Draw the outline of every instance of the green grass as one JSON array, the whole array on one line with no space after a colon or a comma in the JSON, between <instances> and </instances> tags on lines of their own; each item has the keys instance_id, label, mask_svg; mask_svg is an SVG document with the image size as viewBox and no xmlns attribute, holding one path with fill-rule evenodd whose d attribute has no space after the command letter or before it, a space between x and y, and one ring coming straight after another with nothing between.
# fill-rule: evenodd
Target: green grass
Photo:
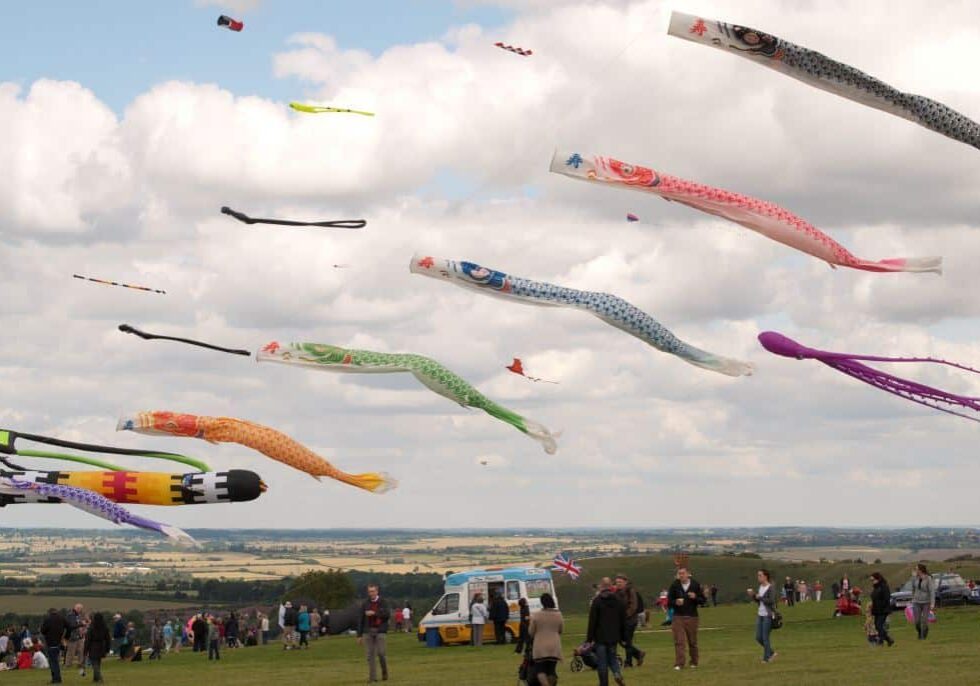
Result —
<instances>
[{"instance_id":1,"label":"green grass","mask_svg":"<svg viewBox=\"0 0 980 686\"><path fill-rule=\"evenodd\" d=\"M819 579L824 584L824 599L831 595L831 585L847 572L852 584L866 590L870 589L869 574L878 570L887 577L894 591L911 577L911 563L887 563L883 564L792 562L721 556L691 556L687 564L695 578L706 586L713 583L719 587L719 602L741 602L745 597L745 588L757 587L756 572L761 566L769 569L775 582L781 586L786 575L796 579L804 579L811 584ZM591 592L591 585L603 577L623 573L631 578L648 603L654 601L661 589L666 589L674 575L674 564L672 555L644 556L588 559L581 562L585 572L579 582L570 582L566 576L556 576L556 591L561 605L568 607L587 602ZM980 560L951 563L929 563L930 571L937 572L950 570L960 573L966 578L980 578Z\"/></svg>"},{"instance_id":2,"label":"green grass","mask_svg":"<svg viewBox=\"0 0 980 686\"><path fill-rule=\"evenodd\" d=\"M773 634L773 643L780 656L772 665L760 663L760 650L753 640L753 607L745 603L702 610L701 667L696 671L672 672L673 651L670 634L657 627L638 635L637 643L649 653L644 667L626 672L628 685L641 684L900 684L971 683L980 667L980 657L976 648L980 610L972 607L941 610L928 642L916 641L914 630L900 614L892 616L892 630L898 644L893 648L871 648L864 639L862 617L831 619L832 604L825 601L785 609L786 626ZM108 684L142 684L165 683L169 686L234 683L238 686L266 686L270 684L321 683L339 686L366 682L366 667L361 650L349 636L317 640L308 651L285 651L273 646L224 651L220 663L209 663L203 656L186 651L158 662L121 664L110 659L104 671ZM487 646L427 649L408 634L389 636L390 683L415 686L497 684L514 684L519 660L510 647ZM576 615L569 618L565 640L566 664L560 667L561 683L585 686L597 683L594 671L573 674L567 670L567 658L584 633L584 616ZM35 684L44 681L35 671L3 674L4 684ZM65 683L83 683L74 670L65 675Z\"/></svg>"}]
</instances>

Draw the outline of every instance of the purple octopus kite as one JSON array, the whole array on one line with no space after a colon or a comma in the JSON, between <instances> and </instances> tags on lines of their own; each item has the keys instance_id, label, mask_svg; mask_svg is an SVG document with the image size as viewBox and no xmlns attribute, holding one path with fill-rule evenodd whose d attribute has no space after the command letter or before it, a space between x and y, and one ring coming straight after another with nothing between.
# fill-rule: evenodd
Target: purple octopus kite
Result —
<instances>
[{"instance_id":1,"label":"purple octopus kite","mask_svg":"<svg viewBox=\"0 0 980 686\"><path fill-rule=\"evenodd\" d=\"M959 407L980 414L980 398L955 394L895 376L863 364L858 360L895 363L904 362L915 362L940 364L975 373L980 371L963 365L933 358L912 358L873 356L831 352L806 347L777 332L767 331L758 336L760 343L770 352L778 355L800 359L815 359L852 377L908 400L945 412L980 422L980 417L960 412Z\"/></svg>"}]
</instances>

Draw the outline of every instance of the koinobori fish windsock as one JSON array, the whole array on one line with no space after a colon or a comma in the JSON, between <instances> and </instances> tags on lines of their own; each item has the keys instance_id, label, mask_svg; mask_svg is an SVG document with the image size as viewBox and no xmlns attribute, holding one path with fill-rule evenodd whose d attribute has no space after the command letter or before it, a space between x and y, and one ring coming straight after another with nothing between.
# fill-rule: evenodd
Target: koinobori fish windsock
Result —
<instances>
[{"instance_id":1,"label":"koinobori fish windsock","mask_svg":"<svg viewBox=\"0 0 980 686\"><path fill-rule=\"evenodd\" d=\"M731 376L750 375L753 369L752 364L719 356L692 346L678 338L651 316L619 297L604 293L578 290L514 276L470 262L452 260L438 257L414 255L410 264L410 272L442 280L489 295L529 305L568 307L587 311L613 326L639 339L660 351L672 354L693 365Z\"/></svg>"},{"instance_id":2,"label":"koinobori fish windsock","mask_svg":"<svg viewBox=\"0 0 980 686\"><path fill-rule=\"evenodd\" d=\"M57 484L49 484L24 481L8 477L0 477L0 495L8 496L16 495L20 492L30 491L43 498L52 498L117 524L127 524L162 534L176 543L195 544L194 539L181 529L136 515L119 505L99 494L87 489Z\"/></svg>"},{"instance_id":3,"label":"koinobori fish windsock","mask_svg":"<svg viewBox=\"0 0 980 686\"><path fill-rule=\"evenodd\" d=\"M129 430L152 435L167 435L199 438L212 442L232 442L252 448L272 459L309 474L319 480L322 475L374 493L382 493L395 487L398 483L384 472L352 474L340 470L305 446L279 431L253 422L227 417L212 417L161 411L141 412L119 420L116 430Z\"/></svg>"},{"instance_id":4,"label":"koinobori fish windsock","mask_svg":"<svg viewBox=\"0 0 980 686\"><path fill-rule=\"evenodd\" d=\"M254 500L268 489L256 472L234 469L222 472L198 472L185 474L130 471L2 471L0 475L26 482L63 485L88 489L117 503L164 506L217 503L244 502ZM26 490L14 495L0 495L0 507L11 504L39 502L59 502L32 491Z\"/></svg>"},{"instance_id":5,"label":"koinobori fish windsock","mask_svg":"<svg viewBox=\"0 0 980 686\"><path fill-rule=\"evenodd\" d=\"M859 258L810 223L774 203L679 178L645 167L611 158L577 153L556 152L551 162L550 171L580 180L622 188L647 192L732 221L774 240L825 261L833 267L840 266L872 272L926 272L941 273L942 257L884 259L876 262Z\"/></svg>"},{"instance_id":6,"label":"koinobori fish windsock","mask_svg":"<svg viewBox=\"0 0 980 686\"><path fill-rule=\"evenodd\" d=\"M923 96L903 92L853 67L834 60L820 53L755 29L677 12L672 12L668 31L670 35L717 48L749 59L757 64L771 68L814 87L909 120L947 137L980 149L980 124L945 105Z\"/></svg>"},{"instance_id":7,"label":"koinobori fish windsock","mask_svg":"<svg viewBox=\"0 0 980 686\"><path fill-rule=\"evenodd\" d=\"M481 409L492 416L511 425L542 444L547 453L552 454L557 450L556 435L540 424L516 413L492 401L463 379L433 359L416 354L388 353L350 349L329 345L313 343L296 343L280 344L272 341L256 353L256 360L298 365L316 369L352 373L410 373L420 382L434 392L463 406Z\"/></svg>"}]
</instances>

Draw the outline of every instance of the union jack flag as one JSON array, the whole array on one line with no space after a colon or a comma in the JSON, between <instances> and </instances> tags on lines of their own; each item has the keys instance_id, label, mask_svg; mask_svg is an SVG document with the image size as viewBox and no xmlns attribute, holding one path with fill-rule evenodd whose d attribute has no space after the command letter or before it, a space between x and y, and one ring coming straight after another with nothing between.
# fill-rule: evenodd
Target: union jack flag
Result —
<instances>
[{"instance_id":1,"label":"union jack flag","mask_svg":"<svg viewBox=\"0 0 980 686\"><path fill-rule=\"evenodd\" d=\"M557 553L553 560L553 570L565 573L573 580L577 580L582 572L582 568L578 565L569 557L563 553Z\"/></svg>"}]
</instances>

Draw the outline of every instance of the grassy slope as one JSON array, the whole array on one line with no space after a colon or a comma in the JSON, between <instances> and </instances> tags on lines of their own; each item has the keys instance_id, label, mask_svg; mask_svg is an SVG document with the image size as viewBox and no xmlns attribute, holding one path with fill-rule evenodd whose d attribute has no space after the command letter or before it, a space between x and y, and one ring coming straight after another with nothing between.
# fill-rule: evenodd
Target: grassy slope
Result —
<instances>
[{"instance_id":1,"label":"grassy slope","mask_svg":"<svg viewBox=\"0 0 980 686\"><path fill-rule=\"evenodd\" d=\"M898 642L896 648L871 648L866 644L859 618L830 619L831 603L808 604L787 610L787 626L774 634L774 645L781 655L772 665L760 664L759 651L753 641L752 608L743 604L703 610L701 631L702 665L697 672L672 673L672 649L668 632L653 631L640 634L638 643L649 652L644 668L626 673L628 684L674 683L697 684L922 684L956 680L963 683L980 668L976 647L977 624L980 612L974 608L943 610L928 642L914 641L914 630L899 617L893 617L893 632ZM202 683L233 683L239 686L266 685L270 683L327 683L338 686L364 683L366 674L362 653L351 637L315 641L310 651L288 653L275 646L226 651L221 663L209 663L201 656L186 651L161 662L124 664L110 661L105 670L108 684L166 683L170 686L198 686ZM391 683L418 686L514 683L518 658L509 647L427 649L408 635L391 636L389 653L393 679ZM565 643L566 655L581 638L585 620L579 615L570 618ZM595 684L595 672L571 674L562 666L560 683L585 686ZM3 675L5 684L40 684L43 676L33 671ZM65 677L65 683L82 683L74 671Z\"/></svg>"},{"instance_id":2,"label":"grassy slope","mask_svg":"<svg viewBox=\"0 0 980 686\"><path fill-rule=\"evenodd\" d=\"M780 586L785 576L806 579L810 584L819 579L824 583L824 597L829 597L832 583L847 573L852 583L863 589L870 589L869 574L874 571L881 571L895 590L910 577L911 564L907 563L868 565L849 563L793 563L780 561L712 556L691 556L688 563L695 577L705 585L713 583L719 587L719 602L743 601L746 588L756 586L756 572L761 566L769 569ZM591 585L602 577L623 573L631 578L649 603L653 601L661 589L667 588L675 572L672 555L618 558L598 558L581 561L585 571L580 581L572 583L566 577L556 578L556 591L562 605L568 607L570 603L585 603L591 594ZM930 563L930 571L945 571L950 568L969 578L980 578L980 561L959 563Z\"/></svg>"}]
</instances>

